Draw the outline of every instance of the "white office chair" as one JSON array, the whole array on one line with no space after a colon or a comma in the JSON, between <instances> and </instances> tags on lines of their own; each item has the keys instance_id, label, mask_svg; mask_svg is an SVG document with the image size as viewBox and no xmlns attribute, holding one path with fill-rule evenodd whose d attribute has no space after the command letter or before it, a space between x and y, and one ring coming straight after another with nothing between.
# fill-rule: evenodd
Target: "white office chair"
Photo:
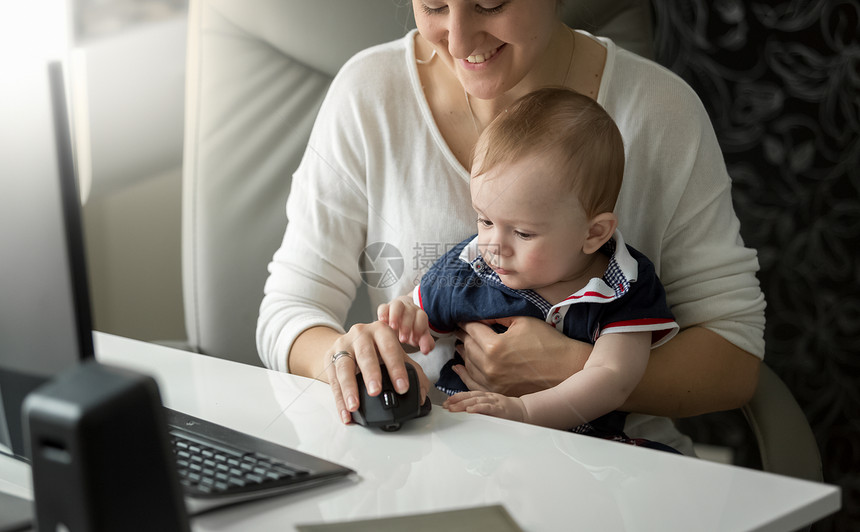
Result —
<instances>
[{"instance_id":1,"label":"white office chair","mask_svg":"<svg viewBox=\"0 0 860 532\"><path fill-rule=\"evenodd\" d=\"M183 191L183 274L186 323L190 347L205 354L260 365L253 335L268 264L283 235L286 203L292 173L300 161L315 117L331 79L346 60L362 48L401 37L412 24L411 3L406 0L190 0L189 17ZM822 477L817 447L804 415L782 382L765 366L756 398L744 410L758 439L765 470L818 480ZM651 13L648 1L579 0L567 2L564 15L569 25L610 37L619 45L647 57L653 56ZM360 295L350 316L353 322L372 315L366 295Z\"/></svg>"}]
</instances>

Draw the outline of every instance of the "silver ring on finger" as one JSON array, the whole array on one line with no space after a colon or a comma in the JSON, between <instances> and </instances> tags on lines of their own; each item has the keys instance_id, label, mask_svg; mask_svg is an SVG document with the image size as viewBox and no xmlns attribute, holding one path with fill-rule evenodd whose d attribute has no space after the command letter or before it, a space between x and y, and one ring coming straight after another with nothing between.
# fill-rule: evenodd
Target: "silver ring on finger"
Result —
<instances>
[{"instance_id":1,"label":"silver ring on finger","mask_svg":"<svg viewBox=\"0 0 860 532\"><path fill-rule=\"evenodd\" d=\"M331 358L331 363L334 364L341 358L345 357L352 358L355 362L355 356L351 353L347 351L339 351L335 353L334 353Z\"/></svg>"}]
</instances>

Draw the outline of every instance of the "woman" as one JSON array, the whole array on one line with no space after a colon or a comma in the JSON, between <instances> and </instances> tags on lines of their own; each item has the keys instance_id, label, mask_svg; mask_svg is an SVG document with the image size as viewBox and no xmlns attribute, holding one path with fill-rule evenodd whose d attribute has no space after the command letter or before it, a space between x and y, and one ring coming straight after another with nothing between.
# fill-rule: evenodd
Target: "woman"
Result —
<instances>
[{"instance_id":1,"label":"woman","mask_svg":"<svg viewBox=\"0 0 860 532\"><path fill-rule=\"evenodd\" d=\"M394 246L405 258L405 272L395 284L369 288L372 302L377 305L409 292L424 270L449 247L477 231L468 191L470 152L481 130L518 97L544 86L563 85L595 98L614 118L626 142L627 170L616 210L629 243L653 259L682 332L651 355L646 375L623 409L648 415L628 415L628 435L656 440L690 453L690 447L665 418L740 407L753 393L763 349L764 303L755 275L758 266L754 251L742 247L731 202L730 183L711 125L697 97L682 81L658 66L585 33L572 31L559 20L557 0L464 1L413 0L417 30L397 41L363 51L345 65L332 84L319 115L304 158L295 174L288 206L289 223L282 247L274 255L258 328L258 348L268 366L329 381L343 422L358 405L355 373L359 368L371 394L380 388L380 357L396 385L406 386L404 363L420 364L422 393L428 390L451 346L441 345L429 355L407 356L394 332L382 322L356 325L344 334L341 326L361 278L357 259L367 245L380 241ZM471 388L517 395L553 386L583 367L591 346L569 340L538 319L521 317L504 320L508 332L498 336L486 323L462 324L463 381Z\"/></svg>"}]
</instances>

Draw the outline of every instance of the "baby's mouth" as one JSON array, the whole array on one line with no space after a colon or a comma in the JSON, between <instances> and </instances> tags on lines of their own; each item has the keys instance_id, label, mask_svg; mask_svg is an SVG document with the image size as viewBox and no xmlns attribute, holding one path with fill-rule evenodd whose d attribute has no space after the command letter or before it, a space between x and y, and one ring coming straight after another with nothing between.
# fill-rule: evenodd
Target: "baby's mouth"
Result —
<instances>
[{"instance_id":1,"label":"baby's mouth","mask_svg":"<svg viewBox=\"0 0 860 532\"><path fill-rule=\"evenodd\" d=\"M501 265L497 263L499 261L494 260L496 258L492 258L494 259L489 261L486 261L490 268L500 274L504 274L509 273L509 271L501 266Z\"/></svg>"}]
</instances>

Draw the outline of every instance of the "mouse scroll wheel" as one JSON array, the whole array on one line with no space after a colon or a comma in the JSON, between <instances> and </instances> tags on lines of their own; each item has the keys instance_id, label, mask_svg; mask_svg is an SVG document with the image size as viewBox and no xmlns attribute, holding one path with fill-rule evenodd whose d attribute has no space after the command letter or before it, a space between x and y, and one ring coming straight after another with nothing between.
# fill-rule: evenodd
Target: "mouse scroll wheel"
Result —
<instances>
[{"instance_id":1,"label":"mouse scroll wheel","mask_svg":"<svg viewBox=\"0 0 860 532\"><path fill-rule=\"evenodd\" d=\"M397 397L395 393L390 391L385 391L382 395L383 404L385 409L390 409L398 407L398 402Z\"/></svg>"}]
</instances>

